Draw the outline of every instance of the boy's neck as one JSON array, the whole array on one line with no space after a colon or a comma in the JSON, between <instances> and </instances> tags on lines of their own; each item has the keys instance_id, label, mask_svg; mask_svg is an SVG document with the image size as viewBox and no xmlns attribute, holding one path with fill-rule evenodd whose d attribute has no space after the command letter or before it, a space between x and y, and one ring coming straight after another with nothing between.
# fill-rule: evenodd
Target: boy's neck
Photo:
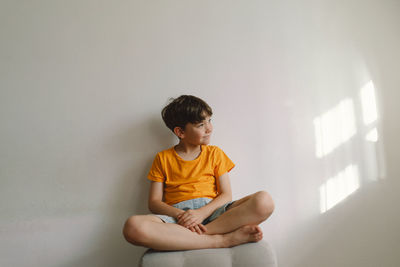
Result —
<instances>
[{"instance_id":1,"label":"boy's neck","mask_svg":"<svg viewBox=\"0 0 400 267\"><path fill-rule=\"evenodd\" d=\"M192 154L199 153L201 150L201 145L193 145L187 144L181 141L174 147L174 148L176 152L179 152L185 154Z\"/></svg>"}]
</instances>

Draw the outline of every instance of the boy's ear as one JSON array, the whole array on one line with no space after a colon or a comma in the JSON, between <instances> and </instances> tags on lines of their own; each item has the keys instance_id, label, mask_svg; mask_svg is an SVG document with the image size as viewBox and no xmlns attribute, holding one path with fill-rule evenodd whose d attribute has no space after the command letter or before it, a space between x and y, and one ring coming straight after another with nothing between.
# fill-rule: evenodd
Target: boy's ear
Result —
<instances>
[{"instance_id":1,"label":"boy's ear","mask_svg":"<svg viewBox=\"0 0 400 267\"><path fill-rule=\"evenodd\" d=\"M183 138L184 136L184 130L180 127L175 127L174 130L175 135L180 138Z\"/></svg>"}]
</instances>

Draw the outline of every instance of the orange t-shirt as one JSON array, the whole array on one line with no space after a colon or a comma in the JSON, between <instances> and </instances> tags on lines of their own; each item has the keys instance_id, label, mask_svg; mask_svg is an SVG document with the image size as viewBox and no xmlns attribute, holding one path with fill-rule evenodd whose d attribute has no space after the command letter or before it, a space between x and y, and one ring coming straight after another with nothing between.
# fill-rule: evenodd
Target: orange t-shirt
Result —
<instances>
[{"instance_id":1,"label":"orange t-shirt","mask_svg":"<svg viewBox=\"0 0 400 267\"><path fill-rule=\"evenodd\" d=\"M148 179L157 182L164 182L164 202L170 205L186 200L203 197L215 198L218 194L217 189L217 178L223 174L230 171L235 165L220 148L216 146L206 145L202 145L200 154L196 159L189 161L183 160L177 153L173 147L169 149L159 152L156 156L148 175Z\"/></svg>"}]
</instances>

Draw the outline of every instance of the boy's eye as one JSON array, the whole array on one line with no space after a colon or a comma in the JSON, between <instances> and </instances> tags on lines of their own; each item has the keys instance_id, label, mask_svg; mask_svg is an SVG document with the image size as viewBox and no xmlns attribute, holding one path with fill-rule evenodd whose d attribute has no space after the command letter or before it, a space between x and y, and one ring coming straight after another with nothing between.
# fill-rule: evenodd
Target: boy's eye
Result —
<instances>
[{"instance_id":1,"label":"boy's eye","mask_svg":"<svg viewBox=\"0 0 400 267\"><path fill-rule=\"evenodd\" d=\"M198 125L197 123L197 127L203 127L205 123L199 123ZM211 119L210 119L206 122L210 123L211 121Z\"/></svg>"}]
</instances>

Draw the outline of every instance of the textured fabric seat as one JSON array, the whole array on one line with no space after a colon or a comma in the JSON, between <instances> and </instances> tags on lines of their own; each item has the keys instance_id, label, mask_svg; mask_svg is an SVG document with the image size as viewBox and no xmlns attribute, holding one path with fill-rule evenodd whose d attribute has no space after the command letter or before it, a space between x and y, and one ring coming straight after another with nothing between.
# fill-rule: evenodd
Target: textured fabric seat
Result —
<instances>
[{"instance_id":1,"label":"textured fabric seat","mask_svg":"<svg viewBox=\"0 0 400 267\"><path fill-rule=\"evenodd\" d=\"M172 251L165 252L155 251L150 249L145 252L140 261L139 267L205 267L209 266L226 267L259 267L276 267L277 265L276 257L270 245L266 241L261 241L257 243L250 243L237 246L230 248L208 249L181 251Z\"/></svg>"}]
</instances>

